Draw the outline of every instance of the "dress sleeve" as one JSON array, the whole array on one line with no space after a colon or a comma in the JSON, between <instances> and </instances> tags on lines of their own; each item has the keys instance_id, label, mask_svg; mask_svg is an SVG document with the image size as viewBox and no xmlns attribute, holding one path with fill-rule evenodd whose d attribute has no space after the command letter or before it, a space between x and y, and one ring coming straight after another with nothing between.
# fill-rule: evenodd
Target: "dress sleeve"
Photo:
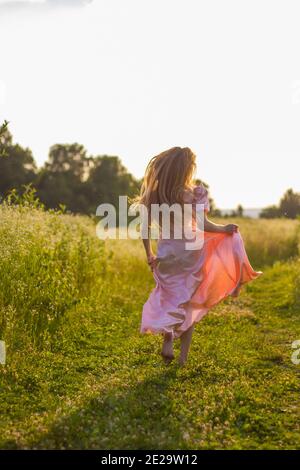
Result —
<instances>
[{"instance_id":1,"label":"dress sleeve","mask_svg":"<svg viewBox=\"0 0 300 470\"><path fill-rule=\"evenodd\" d=\"M204 210L205 212L209 212L210 208L209 202L208 193L207 189L205 188L203 184L202 184L194 187L193 191L194 199L194 203L203 204L204 204Z\"/></svg>"}]
</instances>

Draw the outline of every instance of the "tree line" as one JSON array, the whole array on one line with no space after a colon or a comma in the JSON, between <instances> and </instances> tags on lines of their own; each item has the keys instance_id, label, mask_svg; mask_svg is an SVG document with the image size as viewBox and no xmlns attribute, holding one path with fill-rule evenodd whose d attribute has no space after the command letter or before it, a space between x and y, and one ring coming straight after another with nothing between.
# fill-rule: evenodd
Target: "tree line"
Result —
<instances>
[{"instance_id":1,"label":"tree line","mask_svg":"<svg viewBox=\"0 0 300 470\"><path fill-rule=\"evenodd\" d=\"M124 166L118 156L99 155L95 156L88 155L86 149L80 143L52 145L49 151L48 159L42 167L38 168L30 149L14 143L12 135L8 128L8 124L6 121L0 128L0 200L4 199L13 189L20 195L25 191L27 186L31 185L36 191L36 195L46 208L59 209L63 206L68 210L74 213L94 214L98 205L102 203L110 203L118 206L118 195L126 195L130 198L135 197L140 189L141 181L133 176ZM281 199L278 205L272 205L261 210L260 217L265 218L275 218L280 217L295 218L300 215L300 194L288 189ZM215 207L214 200L210 198L211 215L220 216L222 212ZM236 209L229 216L243 216L243 207L239 204Z\"/></svg>"},{"instance_id":2,"label":"tree line","mask_svg":"<svg viewBox=\"0 0 300 470\"><path fill-rule=\"evenodd\" d=\"M30 149L22 147L18 144L14 144L11 133L5 127L0 138L0 198L5 198L13 188L20 194L25 191L26 185L31 184L36 190L36 195L47 208L58 209L63 205L70 211L74 213L95 214L97 206L103 202L107 202L118 205L118 195L136 196L139 190L141 182L128 172L118 157L105 155L92 156L88 155L86 149L78 143L68 144L57 144L52 146L49 151L48 159L42 167L38 168Z\"/></svg>"},{"instance_id":3,"label":"tree line","mask_svg":"<svg viewBox=\"0 0 300 470\"><path fill-rule=\"evenodd\" d=\"M294 192L292 188L288 189L280 200L278 205L272 205L265 208L261 210L260 217L263 218L272 218L285 217L293 219L297 218L300 214L300 193Z\"/></svg>"}]
</instances>

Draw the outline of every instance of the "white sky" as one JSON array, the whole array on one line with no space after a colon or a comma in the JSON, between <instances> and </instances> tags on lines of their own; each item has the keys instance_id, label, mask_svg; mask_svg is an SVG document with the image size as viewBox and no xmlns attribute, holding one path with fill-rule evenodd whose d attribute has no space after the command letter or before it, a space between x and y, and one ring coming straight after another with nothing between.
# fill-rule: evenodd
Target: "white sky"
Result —
<instances>
[{"instance_id":1,"label":"white sky","mask_svg":"<svg viewBox=\"0 0 300 470\"><path fill-rule=\"evenodd\" d=\"M50 144L78 142L86 146L88 153L118 155L133 174L140 178L150 157L172 146L189 146L198 154L198 175L210 185L212 195L220 208L234 207L240 202L246 207L258 207L277 202L288 186L300 191L300 30L299 25L300 1L287 0L95 0L80 8L68 8L72 4L83 5L85 1L49 0L45 2L7 2L0 0L0 119L8 119L16 142L31 148L39 165L46 160Z\"/></svg>"}]
</instances>

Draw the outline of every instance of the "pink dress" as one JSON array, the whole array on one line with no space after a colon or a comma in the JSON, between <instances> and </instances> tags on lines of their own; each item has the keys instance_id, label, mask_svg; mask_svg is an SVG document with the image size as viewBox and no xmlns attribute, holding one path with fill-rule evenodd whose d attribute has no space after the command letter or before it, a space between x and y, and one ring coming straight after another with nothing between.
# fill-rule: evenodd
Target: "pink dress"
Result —
<instances>
[{"instance_id":1,"label":"pink dress","mask_svg":"<svg viewBox=\"0 0 300 470\"><path fill-rule=\"evenodd\" d=\"M172 332L174 338L177 338L193 324L200 321L207 312L211 308L228 296L237 296L242 285L260 276L262 272L253 270L246 253L242 237L238 231L232 234L223 233L202 232L204 239L202 247L196 250L186 250L186 239L158 239L157 256L159 262L153 272L156 284L143 308L140 333L157 333ZM199 208L195 204L203 204L205 212L209 212L209 204L207 191L204 185L195 187L187 202L191 202L194 208Z\"/></svg>"}]
</instances>

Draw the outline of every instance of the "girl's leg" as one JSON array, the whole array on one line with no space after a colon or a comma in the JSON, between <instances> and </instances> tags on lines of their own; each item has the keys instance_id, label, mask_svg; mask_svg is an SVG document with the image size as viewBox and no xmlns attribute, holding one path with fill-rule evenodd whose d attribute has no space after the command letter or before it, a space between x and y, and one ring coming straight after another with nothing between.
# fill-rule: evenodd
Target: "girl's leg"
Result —
<instances>
[{"instance_id":1,"label":"girl's leg","mask_svg":"<svg viewBox=\"0 0 300 470\"><path fill-rule=\"evenodd\" d=\"M193 331L194 329L194 325L192 325L189 329L184 332L180 337L181 344L179 362L180 365L184 365L187 360L188 355L191 343Z\"/></svg>"},{"instance_id":2,"label":"girl's leg","mask_svg":"<svg viewBox=\"0 0 300 470\"><path fill-rule=\"evenodd\" d=\"M171 362L174 358L173 347L173 337L172 333L164 333L163 336L163 342L161 354L163 358L167 363Z\"/></svg>"}]
</instances>

